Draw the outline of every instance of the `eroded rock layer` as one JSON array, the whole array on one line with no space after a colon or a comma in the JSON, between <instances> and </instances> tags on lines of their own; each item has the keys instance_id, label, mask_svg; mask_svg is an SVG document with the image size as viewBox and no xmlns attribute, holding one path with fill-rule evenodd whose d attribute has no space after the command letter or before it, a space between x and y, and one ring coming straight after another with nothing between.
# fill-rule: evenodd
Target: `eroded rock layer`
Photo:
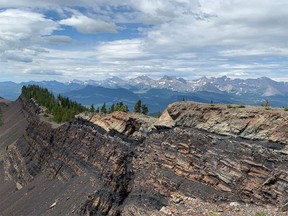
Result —
<instances>
[{"instance_id":1,"label":"eroded rock layer","mask_svg":"<svg viewBox=\"0 0 288 216\"><path fill-rule=\"evenodd\" d=\"M288 155L284 149L286 145L267 141L254 141L234 136L221 135L202 130L199 123L208 124L214 113L224 112L224 108L213 107L181 103L169 107L157 123L151 119L151 126L147 127L130 117L125 118L125 114L117 115L118 121L114 130L112 120L113 116L105 119L99 119L101 123L97 124L97 119L93 122L79 118L73 121L58 127L53 127L47 122L41 120L37 115L37 106L31 101L23 102L23 108L27 114L28 126L23 136L14 144L9 147L4 161L5 175L7 181L14 182L20 192L43 175L50 179L57 179L65 185L72 185L80 178L84 178L83 195L79 196L80 202L75 206L68 205L69 199L59 198L48 209L43 209L42 215L53 215L57 212L86 215L161 215L160 209L169 204L169 199L174 193L179 193L186 197L196 197L209 202L219 203L237 201L260 204L268 204L280 207L283 211L287 209L288 177L287 167L288 163ZM141 127L149 128L139 140L135 135ZM243 134L247 128L252 127L251 118L256 121L256 117L250 117L249 126L239 134ZM68 193L75 196L80 189L75 186L78 190L74 189ZM281 132L277 140L287 141ZM104 129L98 125L109 123L109 127ZM236 135L231 128L228 134ZM124 124L124 119L129 119L128 124ZM204 115L201 120L199 112ZM232 119L234 114L228 113ZM241 111L238 116L244 115ZM247 116L249 111L244 111ZM30 199L27 195L24 199ZM209 114L208 108L212 109ZM138 127L129 127L133 125ZM281 126L280 122L277 127Z\"/></svg>"},{"instance_id":2,"label":"eroded rock layer","mask_svg":"<svg viewBox=\"0 0 288 216\"><path fill-rule=\"evenodd\" d=\"M177 102L169 106L156 124L165 126L168 123L173 126L178 126L193 127L211 132L227 135L231 135L239 137L242 137L254 140L269 140L275 142L280 142L288 145L288 112L283 109L277 108L252 107L248 107L236 105L215 105L203 104L192 102Z\"/></svg>"}]
</instances>

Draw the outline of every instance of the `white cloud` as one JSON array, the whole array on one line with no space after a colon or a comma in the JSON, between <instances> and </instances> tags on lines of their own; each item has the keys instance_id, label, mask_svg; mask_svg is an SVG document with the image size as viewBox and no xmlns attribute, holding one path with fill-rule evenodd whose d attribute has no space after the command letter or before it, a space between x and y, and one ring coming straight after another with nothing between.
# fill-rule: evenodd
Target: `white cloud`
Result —
<instances>
[{"instance_id":1,"label":"white cloud","mask_svg":"<svg viewBox=\"0 0 288 216\"><path fill-rule=\"evenodd\" d=\"M129 60L142 59L146 58L151 55L145 52L144 48L143 47L144 42L142 40L138 39L132 39L130 40L121 40L104 43L101 44L96 48L95 53L97 59L105 61L118 60Z\"/></svg>"},{"instance_id":2,"label":"white cloud","mask_svg":"<svg viewBox=\"0 0 288 216\"><path fill-rule=\"evenodd\" d=\"M8 9L0 12L0 55L2 59L17 61L27 62L31 62L36 55L41 52L42 49L37 48L37 44L41 41L43 36L49 35L53 34L51 33L58 28L58 24L51 20L46 18L41 14L33 12L20 10L16 9Z\"/></svg>"},{"instance_id":3,"label":"white cloud","mask_svg":"<svg viewBox=\"0 0 288 216\"><path fill-rule=\"evenodd\" d=\"M34 38L46 35L50 35L53 31L57 29L58 25L54 21L47 19L41 14L33 12L19 10L17 9L8 9L0 12L0 34L1 40L7 41L11 41L16 42L20 40L28 40L32 35Z\"/></svg>"},{"instance_id":4,"label":"white cloud","mask_svg":"<svg viewBox=\"0 0 288 216\"><path fill-rule=\"evenodd\" d=\"M288 54L288 47L283 48L279 47L269 47L267 48L261 48L255 49L257 48L247 49L238 49L226 50L222 50L218 53L222 56L262 56L269 55L280 56L282 55L287 56Z\"/></svg>"},{"instance_id":5,"label":"white cloud","mask_svg":"<svg viewBox=\"0 0 288 216\"><path fill-rule=\"evenodd\" d=\"M143 73L158 76L165 74L172 74L191 78L201 76L226 75L242 77L270 76L274 78L287 76L288 49L287 44L288 30L288 24L285 19L288 15L288 0L279 0L272 2L268 0L255 0L251 1L235 0L108 0L84 0L42 1L22 0L8 1L4 0L0 2L0 7L12 7L20 9L9 9L0 11L0 50L2 70L12 71L16 68L9 66L9 61L17 62L20 72L29 69L37 71L44 67L49 71L57 71L63 73L63 77L85 79L90 77L117 75L125 77ZM64 27L60 35L53 35L54 30L59 29L59 25L66 25L76 28L80 37L74 37ZM43 15L47 10L56 12L59 16L53 20L49 19ZM103 38L101 32L114 32L107 37Z\"/></svg>"},{"instance_id":6,"label":"white cloud","mask_svg":"<svg viewBox=\"0 0 288 216\"><path fill-rule=\"evenodd\" d=\"M59 22L60 24L74 27L75 28L80 32L85 33L90 33L109 32L116 32L116 28L115 24L106 22L102 20L97 19L93 19L83 15L73 15L73 16L67 19L64 19Z\"/></svg>"}]
</instances>

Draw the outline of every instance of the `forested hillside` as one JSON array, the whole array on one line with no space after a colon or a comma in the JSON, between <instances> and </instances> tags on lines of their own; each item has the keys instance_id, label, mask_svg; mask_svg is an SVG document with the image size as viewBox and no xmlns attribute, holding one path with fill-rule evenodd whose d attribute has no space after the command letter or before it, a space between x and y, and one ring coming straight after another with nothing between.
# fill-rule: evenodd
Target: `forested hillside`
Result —
<instances>
[{"instance_id":1,"label":"forested hillside","mask_svg":"<svg viewBox=\"0 0 288 216\"><path fill-rule=\"evenodd\" d=\"M47 88L43 88L36 85L30 85L28 86L23 86L22 90L22 94L28 99L32 99L33 98L40 106L44 106L47 108L46 113L49 114L53 115L53 120L58 123L59 123L71 120L76 114L89 110L86 107L76 102L71 100L67 97L66 97L59 95L56 98L51 91L50 93Z\"/></svg>"}]
</instances>

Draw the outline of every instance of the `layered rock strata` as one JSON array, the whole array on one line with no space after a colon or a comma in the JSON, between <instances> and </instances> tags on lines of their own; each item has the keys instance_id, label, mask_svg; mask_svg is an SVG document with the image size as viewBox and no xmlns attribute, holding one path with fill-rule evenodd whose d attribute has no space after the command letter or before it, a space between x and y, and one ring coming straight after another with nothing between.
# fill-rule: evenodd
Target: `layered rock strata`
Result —
<instances>
[{"instance_id":1,"label":"layered rock strata","mask_svg":"<svg viewBox=\"0 0 288 216\"><path fill-rule=\"evenodd\" d=\"M288 144L288 112L280 108L275 108L253 107L249 106L247 107L236 105L215 105L203 104L192 102L178 102L168 106L156 124L157 126L165 125L191 127L205 130L211 132L226 135L231 135L237 137L241 137L254 140L269 140L275 142L279 142L284 144Z\"/></svg>"},{"instance_id":2,"label":"layered rock strata","mask_svg":"<svg viewBox=\"0 0 288 216\"><path fill-rule=\"evenodd\" d=\"M287 202L288 184L288 154L284 151L285 145L265 140L273 137L271 132L268 138L264 136L263 141L254 141L249 139L248 131L256 131L251 129L253 122L261 121L262 116L272 116L270 111L259 113L249 114L249 110L242 111L236 116L236 111L232 110L224 111L224 107L213 107L188 103L178 103L169 107L158 121L151 120L143 122L124 113L101 117L87 119L80 118L55 128L37 116L37 106L31 101L23 102L23 108L28 115L28 126L23 136L14 144L9 147L4 163L6 180L15 182L20 191L43 174L51 179L58 179L66 184L80 177L86 178L91 190L71 212L82 215L161 215L160 209L168 204L169 199L173 194L178 193L216 203L230 202L234 201L261 204L268 204L278 206L284 211L288 206ZM276 140L283 143L287 142L280 119L285 119L284 114L273 114L275 126L279 132ZM224 124L236 127L236 119L245 120L250 124L241 132L235 132L235 129L223 129ZM66 200L62 199L49 211L43 210L43 214L51 215L65 205ZM215 114L227 112L222 119ZM220 133L229 132L224 135L209 132L210 129ZM218 131L215 123L215 118L219 120ZM204 124L211 125L204 131ZM238 118L245 114L251 117ZM274 119L276 115L280 115L279 120ZM137 133L144 134L140 139ZM235 136L242 135L245 139ZM114 118L118 119L114 124ZM76 190L71 194L77 194ZM259 128L257 123L255 127Z\"/></svg>"}]
</instances>

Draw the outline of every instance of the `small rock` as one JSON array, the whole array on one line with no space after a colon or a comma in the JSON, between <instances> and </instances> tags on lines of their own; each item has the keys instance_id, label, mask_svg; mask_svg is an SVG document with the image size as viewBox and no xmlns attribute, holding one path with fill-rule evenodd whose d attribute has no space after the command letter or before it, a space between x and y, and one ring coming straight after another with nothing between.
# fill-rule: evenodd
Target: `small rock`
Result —
<instances>
[{"instance_id":1,"label":"small rock","mask_svg":"<svg viewBox=\"0 0 288 216\"><path fill-rule=\"evenodd\" d=\"M240 208L236 207L238 208L233 209L238 212L239 210L240 212Z\"/></svg>"},{"instance_id":2,"label":"small rock","mask_svg":"<svg viewBox=\"0 0 288 216\"><path fill-rule=\"evenodd\" d=\"M229 205L232 207L236 207L240 206L240 203L236 202L231 202Z\"/></svg>"},{"instance_id":3,"label":"small rock","mask_svg":"<svg viewBox=\"0 0 288 216\"><path fill-rule=\"evenodd\" d=\"M23 186L18 182L17 181L16 186L17 190L19 190L23 188Z\"/></svg>"},{"instance_id":4,"label":"small rock","mask_svg":"<svg viewBox=\"0 0 288 216\"><path fill-rule=\"evenodd\" d=\"M168 215L172 215L172 212L164 206L160 209L160 212L162 212Z\"/></svg>"},{"instance_id":5,"label":"small rock","mask_svg":"<svg viewBox=\"0 0 288 216\"><path fill-rule=\"evenodd\" d=\"M49 208L50 208L50 209L55 207L57 203L56 201L52 204L51 204Z\"/></svg>"},{"instance_id":6,"label":"small rock","mask_svg":"<svg viewBox=\"0 0 288 216\"><path fill-rule=\"evenodd\" d=\"M177 198L175 201L176 204L178 204L184 200L181 198Z\"/></svg>"}]
</instances>

